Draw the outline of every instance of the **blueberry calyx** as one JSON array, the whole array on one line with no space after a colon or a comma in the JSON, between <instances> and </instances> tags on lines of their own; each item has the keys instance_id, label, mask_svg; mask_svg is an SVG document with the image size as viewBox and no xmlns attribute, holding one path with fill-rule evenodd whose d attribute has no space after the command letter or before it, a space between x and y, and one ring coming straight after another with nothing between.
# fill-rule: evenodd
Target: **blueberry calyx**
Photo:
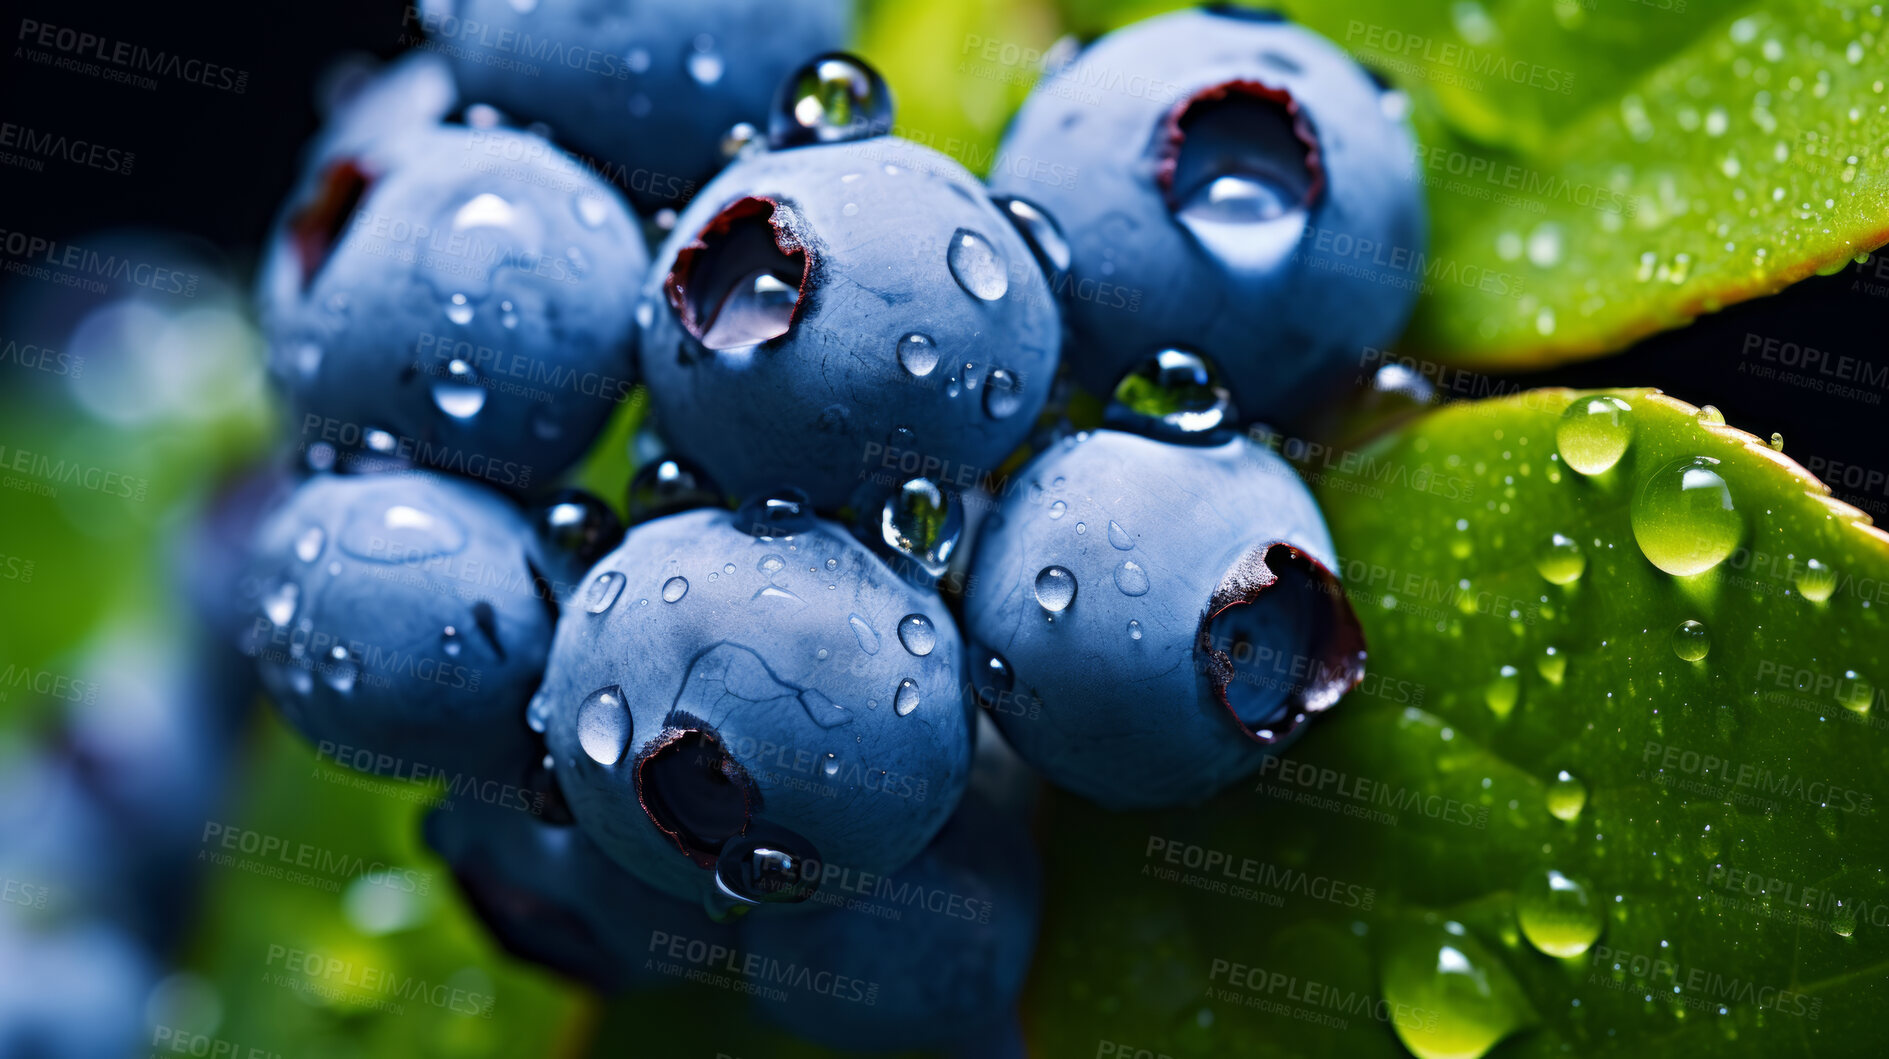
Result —
<instances>
[{"instance_id":1,"label":"blueberry calyx","mask_svg":"<svg viewBox=\"0 0 1889 1059\"><path fill-rule=\"evenodd\" d=\"M653 824L673 841L679 851L701 868L713 870L726 843L745 832L761 798L747 772L726 749L718 734L706 728L665 728L641 753L632 774L640 805Z\"/></svg>"},{"instance_id":2,"label":"blueberry calyx","mask_svg":"<svg viewBox=\"0 0 1889 1059\"><path fill-rule=\"evenodd\" d=\"M1201 5L1201 9L1213 15L1257 23L1283 23L1291 21L1284 12L1270 8L1249 6L1227 2L1209 2Z\"/></svg>"},{"instance_id":3,"label":"blueberry calyx","mask_svg":"<svg viewBox=\"0 0 1889 1059\"><path fill-rule=\"evenodd\" d=\"M758 345L787 335L799 318L814 275L815 256L793 222L791 209L770 198L750 196L734 200L714 216L688 245L680 249L663 286L667 300L686 331L709 350L737 349Z\"/></svg>"},{"instance_id":4,"label":"blueberry calyx","mask_svg":"<svg viewBox=\"0 0 1889 1059\"><path fill-rule=\"evenodd\" d=\"M1213 696L1248 736L1264 747L1280 743L1311 718L1335 706L1365 676L1366 647L1362 629L1337 577L1315 558L1285 541L1262 544L1236 559L1213 594L1198 629L1197 647ZM1248 665L1248 639L1239 626L1243 622L1276 631L1282 628L1300 633L1295 649L1266 652L1264 673L1241 673L1240 667Z\"/></svg>"},{"instance_id":5,"label":"blueberry calyx","mask_svg":"<svg viewBox=\"0 0 1889 1059\"><path fill-rule=\"evenodd\" d=\"M1209 86L1176 104L1165 117L1158 132L1157 184L1168 200L1170 209L1179 211L1192 196L1232 167L1259 162L1277 182L1298 192L1297 207L1309 210L1323 194L1325 177L1319 140L1308 116L1291 91L1248 79L1237 79ZM1297 172L1278 172L1280 159L1241 157L1242 153L1266 149L1271 144L1245 141L1252 133L1253 103L1272 108L1284 122L1301 153L1294 163L1301 169ZM1226 134L1193 151L1186 146L1197 126L1222 114L1239 128L1218 129ZM1194 155L1206 156L1197 163Z\"/></svg>"},{"instance_id":6,"label":"blueberry calyx","mask_svg":"<svg viewBox=\"0 0 1889 1059\"><path fill-rule=\"evenodd\" d=\"M311 200L298 211L289 223L290 235L301 273L301 289L308 290L344 234L353 215L371 187L374 178L353 158L343 158L331 164L322 175L319 188Z\"/></svg>"}]
</instances>

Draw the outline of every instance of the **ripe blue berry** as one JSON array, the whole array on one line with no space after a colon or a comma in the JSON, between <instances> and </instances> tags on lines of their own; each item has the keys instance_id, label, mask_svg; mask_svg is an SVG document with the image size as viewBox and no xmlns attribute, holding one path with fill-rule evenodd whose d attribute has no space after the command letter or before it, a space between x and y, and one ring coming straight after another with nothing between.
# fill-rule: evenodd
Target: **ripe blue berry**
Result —
<instances>
[{"instance_id":1,"label":"ripe blue berry","mask_svg":"<svg viewBox=\"0 0 1889 1059\"><path fill-rule=\"evenodd\" d=\"M544 0L531 4L510 0L427 0L409 21L445 49L467 98L495 105L521 119L547 122L560 139L599 158L607 178L626 188L640 209L681 205L726 162L724 143L739 124L764 129L769 105L782 78L809 56L842 45L851 29L850 0L792 0L763 9L739 0Z\"/></svg>"},{"instance_id":2,"label":"ripe blue berry","mask_svg":"<svg viewBox=\"0 0 1889 1059\"><path fill-rule=\"evenodd\" d=\"M1146 808L1197 802L1253 770L1363 677L1363 636L1334 575L1333 545L1311 496L1285 461L1241 436L1213 445L1174 445L1112 430L1065 438L1022 471L1023 483L984 524L973 556L975 587L964 599L971 682L1013 747L1051 781L1111 808Z\"/></svg>"},{"instance_id":3,"label":"ripe blue berry","mask_svg":"<svg viewBox=\"0 0 1889 1059\"><path fill-rule=\"evenodd\" d=\"M510 953L606 991L663 984L666 980L647 965L655 934L674 934L733 947L733 928L710 921L699 905L688 904L654 891L603 855L578 826L554 824L514 808L487 803L462 803L450 811L435 809L425 820L426 843L448 863L462 892L487 927Z\"/></svg>"},{"instance_id":4,"label":"ripe blue berry","mask_svg":"<svg viewBox=\"0 0 1889 1059\"><path fill-rule=\"evenodd\" d=\"M910 860L941 827L964 788L970 765L971 731L958 686L961 649L950 615L936 597L908 585L842 529L807 515L767 514L751 504L741 513L703 508L643 523L593 569L560 622L544 686L532 707L533 727L544 727L559 782L577 819L606 853L650 884L677 897L754 905L808 897L793 884L796 864L832 862L883 874Z\"/></svg>"},{"instance_id":5,"label":"ripe blue berry","mask_svg":"<svg viewBox=\"0 0 1889 1059\"><path fill-rule=\"evenodd\" d=\"M1073 250L1069 277L1060 285L1072 338L1070 365L1081 384L1106 396L1124 375L1163 350L1180 347L1210 359L1226 381L1238 411L1251 419L1290 419L1338 384L1366 346L1382 346L1397 336L1421 286L1426 227L1420 185L1413 177L1413 140L1401 114L1402 96L1386 92L1338 48L1308 29L1227 7L1164 14L1105 36L1043 81L1025 103L1001 147L991 180L993 191L1031 198L1059 221Z\"/></svg>"},{"instance_id":6,"label":"ripe blue berry","mask_svg":"<svg viewBox=\"0 0 1889 1059\"><path fill-rule=\"evenodd\" d=\"M523 721L524 706L542 674L552 632L551 610L525 558L532 531L522 513L502 496L462 480L425 473L350 476L318 475L306 481L260 526L252 551L253 610L242 647L255 659L265 686L288 721L335 760L385 774L458 772L480 779L516 781L512 774L540 756Z\"/></svg>"},{"instance_id":7,"label":"ripe blue berry","mask_svg":"<svg viewBox=\"0 0 1889 1059\"><path fill-rule=\"evenodd\" d=\"M1061 345L1058 311L1030 244L967 171L939 153L889 136L756 153L733 164L702 191L659 252L640 308L640 366L660 428L675 448L736 497L782 486L799 487L823 511L847 506L859 490L913 474L903 466L922 462L928 475L971 481L992 472L1025 438L1049 394Z\"/></svg>"},{"instance_id":8,"label":"ripe blue berry","mask_svg":"<svg viewBox=\"0 0 1889 1059\"><path fill-rule=\"evenodd\" d=\"M439 468L518 493L545 483L576 459L631 390L633 323L625 290L640 282L647 260L640 231L618 195L540 137L502 129L436 125L404 130L396 145L328 158L273 233L258 291L274 375L290 398L302 446Z\"/></svg>"},{"instance_id":9,"label":"ripe blue berry","mask_svg":"<svg viewBox=\"0 0 1889 1059\"><path fill-rule=\"evenodd\" d=\"M741 922L741 941L755 955L846 977L872 990L873 1002L865 1005L838 994L789 991L785 1000L756 993L756 1008L771 1020L808 1040L837 1048L875 1051L940 1047L983 1040L1009 1027L1036 942L1041 904L1041 871L1023 820L1002 812L973 791L920 857L881 880L833 870L832 907L802 916L752 917Z\"/></svg>"}]
</instances>

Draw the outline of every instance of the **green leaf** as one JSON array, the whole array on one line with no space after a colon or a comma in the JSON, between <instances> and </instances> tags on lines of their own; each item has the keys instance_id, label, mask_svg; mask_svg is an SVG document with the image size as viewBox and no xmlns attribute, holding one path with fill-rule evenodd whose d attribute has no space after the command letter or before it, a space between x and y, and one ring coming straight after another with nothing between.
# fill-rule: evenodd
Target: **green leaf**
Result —
<instances>
[{"instance_id":1,"label":"green leaf","mask_svg":"<svg viewBox=\"0 0 1889 1059\"><path fill-rule=\"evenodd\" d=\"M1889 796L1887 727L1889 539L1776 450L1654 391L1622 390L1633 434L1616 464L1594 477L1571 468L1556 435L1566 408L1597 396L1554 389L1436 410L1357 450L1318 452L1302 468L1320 493L1370 645L1369 677L1278 764L1198 810L1117 816L1060 797L1047 820L1051 902L1030 998L1040 1054L1096 1054L1101 1040L1172 1056L1417 1055L1693 1054L1770 1056L1867 1051L1889 992L1889 839L1880 823ZM1675 510L1660 489L1698 456L1722 479L1736 514L1720 521L1722 493L1692 489L1715 503ZM1652 551L1668 567L1725 548L1724 522L1736 527L1735 550L1696 576L1656 569L1635 536L1635 506L1663 517ZM1565 450L1590 469L1604 435Z\"/></svg>"}]
</instances>

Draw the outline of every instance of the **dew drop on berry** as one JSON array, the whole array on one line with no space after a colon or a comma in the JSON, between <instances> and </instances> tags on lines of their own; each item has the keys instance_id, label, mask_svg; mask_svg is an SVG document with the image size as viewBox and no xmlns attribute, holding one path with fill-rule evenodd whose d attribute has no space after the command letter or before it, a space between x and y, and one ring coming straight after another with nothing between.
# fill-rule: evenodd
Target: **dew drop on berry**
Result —
<instances>
[{"instance_id":1,"label":"dew drop on berry","mask_svg":"<svg viewBox=\"0 0 1889 1059\"><path fill-rule=\"evenodd\" d=\"M822 878L820 854L807 839L783 828L758 822L747 831L729 839L714 866L717 891L726 898L750 906L766 903L799 903L813 896Z\"/></svg>"},{"instance_id":2,"label":"dew drop on berry","mask_svg":"<svg viewBox=\"0 0 1889 1059\"><path fill-rule=\"evenodd\" d=\"M1182 441L1207 440L1233 416L1229 392L1221 385L1211 361L1187 350L1167 349L1146 359L1119 382L1104 416L1109 426L1161 439Z\"/></svg>"},{"instance_id":3,"label":"dew drop on berry","mask_svg":"<svg viewBox=\"0 0 1889 1059\"><path fill-rule=\"evenodd\" d=\"M320 556L327 540L325 532L319 525L310 525L296 538L295 551L298 559L305 563L315 563Z\"/></svg>"},{"instance_id":4,"label":"dew drop on berry","mask_svg":"<svg viewBox=\"0 0 1889 1059\"><path fill-rule=\"evenodd\" d=\"M586 593L584 606L586 611L592 614L601 614L609 610L620 596L625 584L625 576L615 571L607 571L591 582Z\"/></svg>"},{"instance_id":5,"label":"dew drop on berry","mask_svg":"<svg viewBox=\"0 0 1889 1059\"><path fill-rule=\"evenodd\" d=\"M998 420L1006 419L1017 412L1023 405L1022 384L1012 373L1004 369L994 368L989 371L984 380L985 389L983 402L985 411L990 418Z\"/></svg>"},{"instance_id":6,"label":"dew drop on berry","mask_svg":"<svg viewBox=\"0 0 1889 1059\"><path fill-rule=\"evenodd\" d=\"M886 500L880 512L880 536L885 546L919 563L932 577L940 576L945 571L962 532L963 514L957 500L927 478L915 478L903 483L895 494Z\"/></svg>"},{"instance_id":7,"label":"dew drop on berry","mask_svg":"<svg viewBox=\"0 0 1889 1059\"><path fill-rule=\"evenodd\" d=\"M677 576L669 579L664 583L661 593L662 599L667 603L675 603L682 599L689 590L689 582L683 577Z\"/></svg>"},{"instance_id":8,"label":"dew drop on berry","mask_svg":"<svg viewBox=\"0 0 1889 1059\"><path fill-rule=\"evenodd\" d=\"M897 358L902 368L913 377L925 377L935 369L939 359L937 348L930 337L921 333L913 332L902 337L897 346Z\"/></svg>"},{"instance_id":9,"label":"dew drop on berry","mask_svg":"<svg viewBox=\"0 0 1889 1059\"><path fill-rule=\"evenodd\" d=\"M676 457L663 457L642 464L631 478L625 507L631 520L640 521L697 507L718 505L721 501L719 494L703 473L691 464Z\"/></svg>"},{"instance_id":10,"label":"dew drop on berry","mask_svg":"<svg viewBox=\"0 0 1889 1059\"><path fill-rule=\"evenodd\" d=\"M1047 513L1050 520L1059 520L1066 514L1067 508L1067 503L1061 500L1057 500L1052 503L1049 508Z\"/></svg>"},{"instance_id":11,"label":"dew drop on berry","mask_svg":"<svg viewBox=\"0 0 1889 1059\"><path fill-rule=\"evenodd\" d=\"M952 237L947 254L947 263L955 279L966 292L983 301L995 301L1004 297L1009 287L1008 264L1002 253L983 236L964 228L958 228Z\"/></svg>"},{"instance_id":12,"label":"dew drop on berry","mask_svg":"<svg viewBox=\"0 0 1889 1059\"><path fill-rule=\"evenodd\" d=\"M347 647L337 645L330 649L328 660L321 665L321 673L324 680L333 690L342 695L348 695L353 691L359 676L359 667Z\"/></svg>"},{"instance_id":13,"label":"dew drop on berry","mask_svg":"<svg viewBox=\"0 0 1889 1059\"><path fill-rule=\"evenodd\" d=\"M862 651L868 655L875 655L881 646L879 636L867 620L855 612L849 616L848 623Z\"/></svg>"},{"instance_id":14,"label":"dew drop on berry","mask_svg":"<svg viewBox=\"0 0 1889 1059\"><path fill-rule=\"evenodd\" d=\"M1146 594L1150 587L1150 581L1145 569L1132 560L1125 560L1119 564L1114 573L1114 579L1118 588L1125 596L1136 597Z\"/></svg>"},{"instance_id":15,"label":"dew drop on berry","mask_svg":"<svg viewBox=\"0 0 1889 1059\"><path fill-rule=\"evenodd\" d=\"M277 627L286 627L293 618L299 601L300 588L296 582L284 581L277 585L263 597L262 604L264 614Z\"/></svg>"},{"instance_id":16,"label":"dew drop on berry","mask_svg":"<svg viewBox=\"0 0 1889 1059\"><path fill-rule=\"evenodd\" d=\"M1122 526L1114 520L1110 520L1107 529L1108 540L1112 546L1119 550L1132 550L1134 546L1133 539Z\"/></svg>"},{"instance_id":17,"label":"dew drop on berry","mask_svg":"<svg viewBox=\"0 0 1889 1059\"><path fill-rule=\"evenodd\" d=\"M1070 268L1073 258L1073 252L1060 227L1048 213L1030 201L1016 196L994 195L991 200L1006 216L1024 239L1046 275L1054 285Z\"/></svg>"},{"instance_id":18,"label":"dew drop on berry","mask_svg":"<svg viewBox=\"0 0 1889 1059\"><path fill-rule=\"evenodd\" d=\"M457 657L463 652L463 637L454 626L448 625L443 628L441 636L441 650L447 657Z\"/></svg>"},{"instance_id":19,"label":"dew drop on berry","mask_svg":"<svg viewBox=\"0 0 1889 1059\"><path fill-rule=\"evenodd\" d=\"M610 686L593 691L579 706L576 721L579 744L591 759L600 765L613 766L621 760L632 734L633 723L619 687Z\"/></svg>"},{"instance_id":20,"label":"dew drop on berry","mask_svg":"<svg viewBox=\"0 0 1889 1059\"><path fill-rule=\"evenodd\" d=\"M1523 934L1536 949L1548 955L1563 958L1578 956L1587 951L1602 932L1602 919L1600 903L1585 884L1558 871L1546 870L1531 875L1516 888L1516 918Z\"/></svg>"},{"instance_id":21,"label":"dew drop on berry","mask_svg":"<svg viewBox=\"0 0 1889 1059\"><path fill-rule=\"evenodd\" d=\"M1006 659L995 651L982 648L980 656L982 661L974 665L971 677L979 705L986 709L994 709L1006 695L1013 690L1015 681L1014 673Z\"/></svg>"},{"instance_id":22,"label":"dew drop on berry","mask_svg":"<svg viewBox=\"0 0 1889 1059\"><path fill-rule=\"evenodd\" d=\"M815 524L814 509L805 492L789 487L762 492L750 497L739 506L734 515L736 528L765 541L810 530Z\"/></svg>"},{"instance_id":23,"label":"dew drop on berry","mask_svg":"<svg viewBox=\"0 0 1889 1059\"><path fill-rule=\"evenodd\" d=\"M877 71L862 59L840 52L829 52L813 58L789 75L776 94L768 121L769 146L779 149L809 144L854 141L886 134L893 124L893 103L891 91Z\"/></svg>"},{"instance_id":24,"label":"dew drop on berry","mask_svg":"<svg viewBox=\"0 0 1889 1059\"><path fill-rule=\"evenodd\" d=\"M705 87L712 86L720 81L725 70L725 61L715 49L715 42L710 34L699 34L695 39L685 59L685 66L692 80Z\"/></svg>"},{"instance_id":25,"label":"dew drop on berry","mask_svg":"<svg viewBox=\"0 0 1889 1059\"><path fill-rule=\"evenodd\" d=\"M1053 565L1042 568L1035 578L1034 587L1036 597L1041 607L1052 614L1064 611L1071 605L1077 593L1077 584L1074 575L1065 568Z\"/></svg>"},{"instance_id":26,"label":"dew drop on berry","mask_svg":"<svg viewBox=\"0 0 1889 1059\"><path fill-rule=\"evenodd\" d=\"M896 690L894 698L894 712L900 716L907 716L916 710L919 704L920 696L916 682L909 677L901 680Z\"/></svg>"},{"instance_id":27,"label":"dew drop on berry","mask_svg":"<svg viewBox=\"0 0 1889 1059\"><path fill-rule=\"evenodd\" d=\"M446 364L444 377L434 382L430 390L434 403L444 414L459 420L470 420L481 411L486 403L487 391L481 384L477 370L463 360L455 359Z\"/></svg>"},{"instance_id":28,"label":"dew drop on berry","mask_svg":"<svg viewBox=\"0 0 1889 1059\"><path fill-rule=\"evenodd\" d=\"M898 635L903 646L913 655L922 657L931 654L936 644L936 632L930 620L922 614L912 613L902 618L898 626Z\"/></svg>"}]
</instances>

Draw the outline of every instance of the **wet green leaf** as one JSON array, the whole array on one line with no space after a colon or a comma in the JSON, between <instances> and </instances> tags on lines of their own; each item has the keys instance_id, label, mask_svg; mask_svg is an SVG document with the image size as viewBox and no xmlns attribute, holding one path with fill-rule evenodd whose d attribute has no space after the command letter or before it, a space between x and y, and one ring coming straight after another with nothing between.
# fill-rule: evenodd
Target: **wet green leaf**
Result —
<instances>
[{"instance_id":1,"label":"wet green leaf","mask_svg":"<svg viewBox=\"0 0 1889 1059\"><path fill-rule=\"evenodd\" d=\"M1320 453L1302 468L1320 493L1371 648L1370 676L1279 763L1199 810L1116 816L1065 798L1052 806L1049 919L1030 997L1040 1053L1095 1055L1102 1040L1173 1056L1401 1055L1492 1054L1830 1054L1869 1049L1889 986L1889 850L1880 821L1889 799L1888 676L1889 539L1770 446L1652 391L1617 391L1626 415L1604 402L1557 440L1565 409L1604 396L1555 390L1439 409L1356 451ZM1663 520L1637 523L1663 565L1695 567L1722 550L1725 558L1691 577L1657 569L1636 535L1635 504Z\"/></svg>"}]
</instances>

